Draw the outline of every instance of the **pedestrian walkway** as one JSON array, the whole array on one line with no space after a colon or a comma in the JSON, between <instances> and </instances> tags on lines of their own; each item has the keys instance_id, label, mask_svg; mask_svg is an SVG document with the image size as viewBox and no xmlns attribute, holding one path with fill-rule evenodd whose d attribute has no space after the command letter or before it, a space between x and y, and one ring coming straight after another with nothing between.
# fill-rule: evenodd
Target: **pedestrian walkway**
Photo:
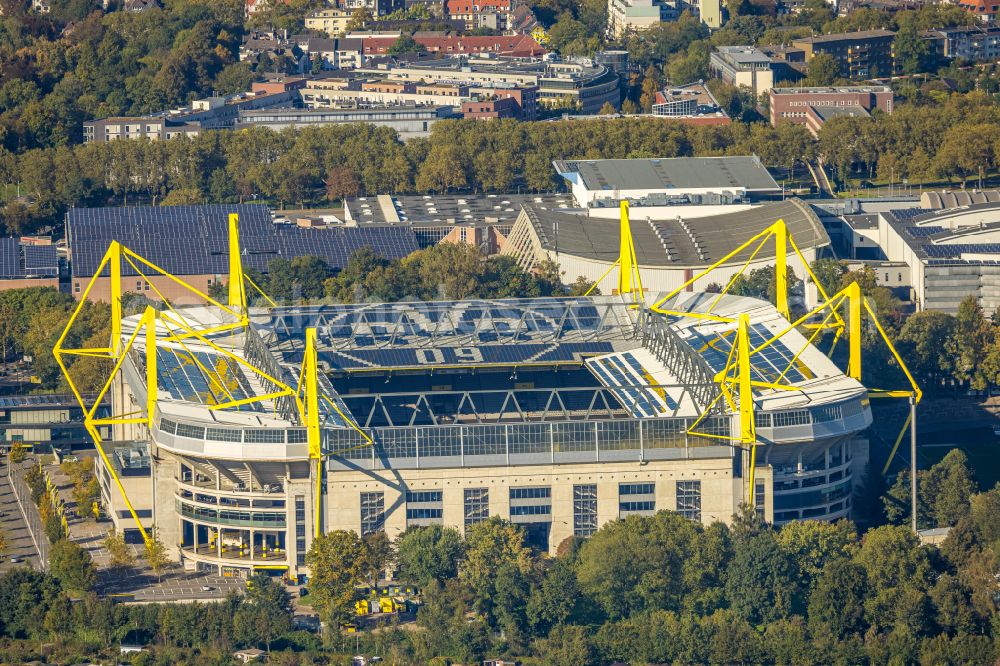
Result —
<instances>
[{"instance_id":1,"label":"pedestrian walkway","mask_svg":"<svg viewBox=\"0 0 1000 666\"><path fill-rule=\"evenodd\" d=\"M81 507L77 507L72 496L73 485L69 477L64 473L59 465L50 464L43 467L56 487L67 509L70 538L88 550L98 574L97 590L100 595L120 595L122 600L138 602L223 599L229 591L245 589L245 584L241 579L225 578L200 572L185 571L175 564L163 573L159 580L144 561L145 547L141 544L129 544L135 563L126 573L111 568L111 555L104 545L105 538L112 527L111 520L96 521Z\"/></svg>"}]
</instances>

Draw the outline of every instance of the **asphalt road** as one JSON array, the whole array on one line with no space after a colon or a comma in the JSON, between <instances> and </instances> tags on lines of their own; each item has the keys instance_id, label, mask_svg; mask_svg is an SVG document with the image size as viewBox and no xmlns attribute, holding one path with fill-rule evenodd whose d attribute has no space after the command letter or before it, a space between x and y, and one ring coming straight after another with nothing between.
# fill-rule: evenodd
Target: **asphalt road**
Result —
<instances>
[{"instance_id":1,"label":"asphalt road","mask_svg":"<svg viewBox=\"0 0 1000 666\"><path fill-rule=\"evenodd\" d=\"M39 561L36 550L22 514L10 485L9 470L6 458L1 458L0 463L0 530L3 534L6 544L6 548L0 556L0 572L19 566L28 566L39 569ZM13 563L14 558L22 559L22 563Z\"/></svg>"}]
</instances>

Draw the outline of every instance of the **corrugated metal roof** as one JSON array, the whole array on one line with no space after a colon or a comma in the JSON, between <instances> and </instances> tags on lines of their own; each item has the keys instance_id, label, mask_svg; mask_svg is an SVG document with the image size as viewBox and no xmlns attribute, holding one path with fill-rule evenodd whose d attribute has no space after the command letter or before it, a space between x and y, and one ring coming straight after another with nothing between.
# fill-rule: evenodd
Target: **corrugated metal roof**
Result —
<instances>
[{"instance_id":1,"label":"corrugated metal roof","mask_svg":"<svg viewBox=\"0 0 1000 666\"><path fill-rule=\"evenodd\" d=\"M556 170L565 177L569 174L578 174L587 190L600 190L742 188L751 191L780 191L781 188L756 156L740 156L736 157L689 157L654 159L620 159L555 161Z\"/></svg>"}]
</instances>

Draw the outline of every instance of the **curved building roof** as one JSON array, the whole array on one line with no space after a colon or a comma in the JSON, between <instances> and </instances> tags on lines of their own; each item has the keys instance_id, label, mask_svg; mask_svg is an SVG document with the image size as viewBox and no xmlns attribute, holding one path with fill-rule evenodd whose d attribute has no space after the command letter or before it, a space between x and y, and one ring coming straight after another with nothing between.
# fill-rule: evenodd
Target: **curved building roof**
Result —
<instances>
[{"instance_id":1,"label":"curved building roof","mask_svg":"<svg viewBox=\"0 0 1000 666\"><path fill-rule=\"evenodd\" d=\"M667 220L643 219L637 209L632 210L631 225L638 263L643 266L678 268L690 266L703 266L720 260L741 243L764 230L779 219L783 219L800 250L830 245L830 240L819 218L809 205L801 200L793 198L740 211L686 220L679 217ZM569 254L593 260L612 263L619 258L619 220L555 212L524 205L522 217L530 223L541 246L547 251ZM760 260L775 256L773 243L767 243L757 256ZM733 257L732 262L747 260L749 251Z\"/></svg>"}]
</instances>

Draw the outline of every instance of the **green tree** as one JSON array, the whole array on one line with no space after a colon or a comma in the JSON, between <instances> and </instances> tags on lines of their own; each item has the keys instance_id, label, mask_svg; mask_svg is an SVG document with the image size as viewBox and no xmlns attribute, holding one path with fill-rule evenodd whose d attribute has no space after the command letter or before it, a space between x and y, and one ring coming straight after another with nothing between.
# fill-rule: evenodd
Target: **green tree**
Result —
<instances>
[{"instance_id":1,"label":"green tree","mask_svg":"<svg viewBox=\"0 0 1000 666\"><path fill-rule=\"evenodd\" d=\"M893 40L893 54L896 62L904 74L911 75L928 70L932 63L933 54L931 42L922 35L923 30L919 29L914 20L902 20Z\"/></svg>"},{"instance_id":2,"label":"green tree","mask_svg":"<svg viewBox=\"0 0 1000 666\"><path fill-rule=\"evenodd\" d=\"M828 86L833 84L840 76L840 65L834 56L824 53L815 54L811 60L809 60L806 81L810 86Z\"/></svg>"},{"instance_id":3,"label":"green tree","mask_svg":"<svg viewBox=\"0 0 1000 666\"><path fill-rule=\"evenodd\" d=\"M808 615L810 631L815 636L829 636L838 641L850 633L861 633L864 629L864 601L867 593L866 574L865 568L849 560L835 559L819 572L808 600Z\"/></svg>"},{"instance_id":4,"label":"green tree","mask_svg":"<svg viewBox=\"0 0 1000 666\"><path fill-rule=\"evenodd\" d=\"M985 388L985 379L980 371L984 360L995 338L995 333L991 324L984 315L982 308L974 295L969 295L961 301L955 319L954 334L946 347L953 356L955 378L961 381L968 381L972 387L981 390Z\"/></svg>"},{"instance_id":5,"label":"green tree","mask_svg":"<svg viewBox=\"0 0 1000 666\"><path fill-rule=\"evenodd\" d=\"M359 7L354 10L346 26L346 32L351 32L364 30L366 25L372 21L373 19L371 12L367 8Z\"/></svg>"},{"instance_id":6,"label":"green tree","mask_svg":"<svg viewBox=\"0 0 1000 666\"><path fill-rule=\"evenodd\" d=\"M970 499L978 490L965 453L957 448L949 451L940 462L932 466L923 482L924 489L917 488L921 494L926 496L931 503L933 518L938 526L953 526L970 512Z\"/></svg>"},{"instance_id":7,"label":"green tree","mask_svg":"<svg viewBox=\"0 0 1000 666\"><path fill-rule=\"evenodd\" d=\"M63 589L81 592L89 591L93 586L96 580L96 576L89 552L77 544L67 539L62 539L53 544L49 551L49 566L52 573L59 581Z\"/></svg>"},{"instance_id":8,"label":"green tree","mask_svg":"<svg viewBox=\"0 0 1000 666\"><path fill-rule=\"evenodd\" d=\"M449 190L466 188L468 182L464 162L463 155L456 145L433 145L419 170L416 181L416 188L420 191L445 193Z\"/></svg>"},{"instance_id":9,"label":"green tree","mask_svg":"<svg viewBox=\"0 0 1000 666\"><path fill-rule=\"evenodd\" d=\"M536 642L535 649L546 666L582 666L595 663L595 653L586 628L578 626L557 625L549 634L547 638Z\"/></svg>"},{"instance_id":10,"label":"green tree","mask_svg":"<svg viewBox=\"0 0 1000 666\"><path fill-rule=\"evenodd\" d=\"M323 620L334 627L349 620L353 615L355 587L363 583L365 548L361 539L355 532L335 530L315 538L307 555L307 562L311 572L310 594L315 598L314 605Z\"/></svg>"},{"instance_id":11,"label":"green tree","mask_svg":"<svg viewBox=\"0 0 1000 666\"><path fill-rule=\"evenodd\" d=\"M459 564L463 555L463 544L462 537L456 529L444 527L440 525L431 525L424 527L411 527L401 534L396 542L399 576L402 580L411 581L425 588L432 580L442 584L458 574Z\"/></svg>"},{"instance_id":12,"label":"green tree","mask_svg":"<svg viewBox=\"0 0 1000 666\"><path fill-rule=\"evenodd\" d=\"M577 576L581 590L598 604L610 619L619 619L649 609L680 610L685 590L685 581L708 573L694 555L701 527L675 513L660 512L650 517L630 516L623 520L606 523L580 547L577 562ZM702 571L691 571L696 564Z\"/></svg>"},{"instance_id":13,"label":"green tree","mask_svg":"<svg viewBox=\"0 0 1000 666\"><path fill-rule=\"evenodd\" d=\"M419 43L409 34L401 34L390 46L386 52L390 55L397 55L407 53L416 53L424 50L423 46Z\"/></svg>"},{"instance_id":14,"label":"green tree","mask_svg":"<svg viewBox=\"0 0 1000 666\"><path fill-rule=\"evenodd\" d=\"M507 564L522 574L527 574L531 567L532 562L530 550L524 545L524 533L521 528L497 516L492 516L486 520L475 524L467 530L466 537L465 558L460 570L460 578L468 584L472 590L475 607L488 618L493 618L497 600L499 573Z\"/></svg>"},{"instance_id":15,"label":"green tree","mask_svg":"<svg viewBox=\"0 0 1000 666\"><path fill-rule=\"evenodd\" d=\"M246 597L239 606L233 618L234 631L238 639L245 645L264 645L265 650L270 651L273 642L292 629L292 614L291 599L284 587L269 576L259 573L252 577L252 586L248 585Z\"/></svg>"},{"instance_id":16,"label":"green tree","mask_svg":"<svg viewBox=\"0 0 1000 666\"><path fill-rule=\"evenodd\" d=\"M778 546L791 560L797 563L800 588L808 591L824 570L834 562L850 559L858 549L858 540L854 525L848 521L842 520L834 523L805 520L788 523L779 530L776 536Z\"/></svg>"},{"instance_id":17,"label":"green tree","mask_svg":"<svg viewBox=\"0 0 1000 666\"><path fill-rule=\"evenodd\" d=\"M396 558L396 554L391 541L384 532L379 531L367 535L362 539L365 549L363 572L372 586L376 586L383 574Z\"/></svg>"},{"instance_id":18,"label":"green tree","mask_svg":"<svg viewBox=\"0 0 1000 666\"><path fill-rule=\"evenodd\" d=\"M160 582L163 572L170 563L165 546L154 528L150 530L149 535L145 542L144 558L147 565Z\"/></svg>"},{"instance_id":19,"label":"green tree","mask_svg":"<svg viewBox=\"0 0 1000 666\"><path fill-rule=\"evenodd\" d=\"M135 560L135 558L130 548L126 542L123 534L118 532L113 527L107 534L103 542L103 546L109 553L111 560L110 562L113 569L121 570L131 567Z\"/></svg>"},{"instance_id":20,"label":"green tree","mask_svg":"<svg viewBox=\"0 0 1000 666\"><path fill-rule=\"evenodd\" d=\"M789 617L800 609L802 602L799 575L795 561L780 548L775 534L769 530L734 543L734 555L726 570L725 593L731 609L740 617L752 623L770 622Z\"/></svg>"},{"instance_id":21,"label":"green tree","mask_svg":"<svg viewBox=\"0 0 1000 666\"><path fill-rule=\"evenodd\" d=\"M940 378L951 376L954 370L952 357L948 350L949 343L953 338L956 324L955 318L945 313L929 310L915 313L908 318L901 329L897 342L898 349L912 372L919 377L928 379L935 385Z\"/></svg>"}]
</instances>

